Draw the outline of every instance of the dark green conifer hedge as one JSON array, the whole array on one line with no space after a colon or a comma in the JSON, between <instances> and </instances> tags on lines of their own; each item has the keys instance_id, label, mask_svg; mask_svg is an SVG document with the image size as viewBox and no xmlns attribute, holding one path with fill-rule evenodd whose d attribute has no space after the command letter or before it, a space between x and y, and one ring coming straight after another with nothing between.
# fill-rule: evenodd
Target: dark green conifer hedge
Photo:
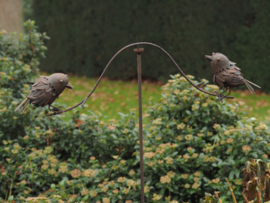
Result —
<instances>
[{"instance_id":1,"label":"dark green conifer hedge","mask_svg":"<svg viewBox=\"0 0 270 203\"><path fill-rule=\"evenodd\" d=\"M245 77L261 86L265 92L270 88L268 81L270 74L268 70L270 36L268 23L270 19L269 9L270 1L246 1L228 0L218 1L214 0L204 1L191 1L187 0L177 1L163 1L145 0L129 1L117 0L111 1L56 0L52 1L33 1L33 17L42 31L46 31L51 38L47 45L49 50L47 58L41 62L41 70L52 72L61 71L94 77L99 76L108 61L119 49L128 44L139 41L147 41L155 43L165 48L175 59L184 71L197 77L211 79L211 73L210 66L203 56L215 52L221 52L225 54L240 67ZM150 47L145 46L145 51L142 61L144 78L159 80L167 80L169 75L178 72L160 51ZM132 49L121 54L113 63L108 71L107 76L113 79L131 79L136 77L136 57Z\"/></svg>"}]
</instances>

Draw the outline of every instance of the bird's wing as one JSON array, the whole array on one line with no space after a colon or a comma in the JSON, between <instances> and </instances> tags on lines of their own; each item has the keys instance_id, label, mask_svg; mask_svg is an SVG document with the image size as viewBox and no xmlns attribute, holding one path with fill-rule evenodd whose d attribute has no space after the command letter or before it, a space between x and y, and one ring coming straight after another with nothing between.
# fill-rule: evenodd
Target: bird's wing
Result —
<instances>
[{"instance_id":1,"label":"bird's wing","mask_svg":"<svg viewBox=\"0 0 270 203\"><path fill-rule=\"evenodd\" d=\"M33 104L37 106L42 106L42 107L48 104L52 104L56 98L56 97L52 91L50 92L45 92L41 95L39 97L35 97L31 102Z\"/></svg>"},{"instance_id":2,"label":"bird's wing","mask_svg":"<svg viewBox=\"0 0 270 203\"><path fill-rule=\"evenodd\" d=\"M241 69L238 67L237 67L235 62L231 62L230 60L230 67L234 68L235 69L240 71Z\"/></svg>"},{"instance_id":3,"label":"bird's wing","mask_svg":"<svg viewBox=\"0 0 270 203\"><path fill-rule=\"evenodd\" d=\"M215 81L219 86L224 87L224 83L222 82L225 82L225 78L223 77L224 76L220 77L220 74L215 74Z\"/></svg>"},{"instance_id":4,"label":"bird's wing","mask_svg":"<svg viewBox=\"0 0 270 203\"><path fill-rule=\"evenodd\" d=\"M224 76L229 76L231 74L225 70L226 71L222 71L221 74Z\"/></svg>"},{"instance_id":5,"label":"bird's wing","mask_svg":"<svg viewBox=\"0 0 270 203\"><path fill-rule=\"evenodd\" d=\"M231 85L235 86L244 84L244 78L240 76L233 76L231 81Z\"/></svg>"},{"instance_id":6,"label":"bird's wing","mask_svg":"<svg viewBox=\"0 0 270 203\"><path fill-rule=\"evenodd\" d=\"M231 70L230 69L231 75L230 74L231 79L230 84L234 86L236 86L244 84L244 78L240 71L239 71L235 69L233 71Z\"/></svg>"},{"instance_id":7,"label":"bird's wing","mask_svg":"<svg viewBox=\"0 0 270 203\"><path fill-rule=\"evenodd\" d=\"M39 78L34 85L33 84L30 94L26 97L29 98L31 100L31 104L32 103L40 97L42 97L42 95L46 92L53 92L53 89L48 82L47 78L43 76L44 77Z\"/></svg>"}]
</instances>

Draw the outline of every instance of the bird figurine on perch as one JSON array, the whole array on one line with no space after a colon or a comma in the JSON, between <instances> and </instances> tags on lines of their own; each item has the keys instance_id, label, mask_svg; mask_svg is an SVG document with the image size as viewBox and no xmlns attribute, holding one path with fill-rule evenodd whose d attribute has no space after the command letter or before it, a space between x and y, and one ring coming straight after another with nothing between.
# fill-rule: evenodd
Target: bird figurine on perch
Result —
<instances>
[{"instance_id":1,"label":"bird figurine on perch","mask_svg":"<svg viewBox=\"0 0 270 203\"><path fill-rule=\"evenodd\" d=\"M32 104L39 108L39 106L43 107L47 105L49 106L48 108L50 111L57 112L61 111L60 107L56 107L52 106L52 104L59 96L64 90L66 88L73 89L72 85L68 83L68 78L66 74L59 73L55 73L49 76L40 76L39 80L38 78L35 83L30 83L32 84L32 88L29 95L27 97L15 110L16 111L22 107L23 107L20 113L23 113L29 104Z\"/></svg>"},{"instance_id":2,"label":"bird figurine on perch","mask_svg":"<svg viewBox=\"0 0 270 203\"><path fill-rule=\"evenodd\" d=\"M241 69L236 66L236 63L230 61L224 54L220 53L212 53L212 56L206 55L205 56L206 59L210 60L212 70L213 80L214 83L223 88L224 86L225 90L220 93L214 92L218 94L218 97L221 101L229 96L231 92L231 88L239 86L245 84L249 90L252 94L256 92L254 90L251 85L255 86L259 88L261 87L245 79L240 71ZM229 93L226 95L222 95L228 90L229 88Z\"/></svg>"}]
</instances>

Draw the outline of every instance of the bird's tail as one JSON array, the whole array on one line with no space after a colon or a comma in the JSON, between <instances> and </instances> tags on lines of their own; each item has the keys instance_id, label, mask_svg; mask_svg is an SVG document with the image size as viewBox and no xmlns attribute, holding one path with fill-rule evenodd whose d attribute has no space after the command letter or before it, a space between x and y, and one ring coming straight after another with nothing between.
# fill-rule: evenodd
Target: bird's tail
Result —
<instances>
[{"instance_id":1,"label":"bird's tail","mask_svg":"<svg viewBox=\"0 0 270 203\"><path fill-rule=\"evenodd\" d=\"M16 111L21 107L23 106L23 108L21 112L20 111L21 115L25 110L29 104L28 99L27 97L23 102L22 101L20 105L16 107L15 111ZM26 102L27 102L27 103L26 104Z\"/></svg>"},{"instance_id":2,"label":"bird's tail","mask_svg":"<svg viewBox=\"0 0 270 203\"><path fill-rule=\"evenodd\" d=\"M255 95L255 92L253 88L250 84L251 84L259 88L261 88L261 87L245 79L244 78L244 82L247 87L252 94L254 93Z\"/></svg>"},{"instance_id":3,"label":"bird's tail","mask_svg":"<svg viewBox=\"0 0 270 203\"><path fill-rule=\"evenodd\" d=\"M261 87L253 83L252 82L245 79L247 82L257 87L257 88L261 88Z\"/></svg>"}]
</instances>

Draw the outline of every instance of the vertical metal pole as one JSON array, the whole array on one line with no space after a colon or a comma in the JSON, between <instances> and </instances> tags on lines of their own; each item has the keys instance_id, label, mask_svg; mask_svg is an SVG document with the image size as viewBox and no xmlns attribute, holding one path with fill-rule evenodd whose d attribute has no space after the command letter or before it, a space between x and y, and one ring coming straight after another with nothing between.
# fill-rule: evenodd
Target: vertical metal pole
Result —
<instances>
[{"instance_id":1,"label":"vertical metal pole","mask_svg":"<svg viewBox=\"0 0 270 203\"><path fill-rule=\"evenodd\" d=\"M138 92L139 110L139 130L140 148L140 169L141 187L141 203L145 203L144 196L144 178L143 159L143 138L142 119L142 104L141 85L142 82L141 77L141 55L144 50L144 48L138 48L134 49L134 51L137 55L137 68L138 86Z\"/></svg>"}]
</instances>

